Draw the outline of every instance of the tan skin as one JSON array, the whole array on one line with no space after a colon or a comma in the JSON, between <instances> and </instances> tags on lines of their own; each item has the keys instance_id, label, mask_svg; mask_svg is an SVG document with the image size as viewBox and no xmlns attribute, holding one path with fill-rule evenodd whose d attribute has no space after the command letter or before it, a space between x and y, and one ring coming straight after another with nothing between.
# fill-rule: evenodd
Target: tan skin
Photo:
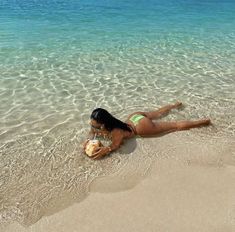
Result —
<instances>
[{"instance_id":1,"label":"tan skin","mask_svg":"<svg viewBox=\"0 0 235 232\"><path fill-rule=\"evenodd\" d=\"M147 112L135 112L129 115L126 122L133 130L131 132L124 130L118 128L114 129L110 132L105 129L104 125L100 124L96 120L91 119L90 124L95 128L100 128L97 130L92 128L91 133L96 134L100 136L107 137L111 139L111 145L108 147L104 147L98 148L94 155L90 158L97 159L103 157L111 152L116 150L120 147L124 140L129 139L137 135L144 137L150 137L155 136L166 133L183 130L187 130L193 128L210 125L211 123L210 119L205 119L193 121L186 121L158 122L154 122L151 120L157 119L163 116L168 113L172 109L178 108L182 106L182 102L177 102L174 104L165 106L155 111ZM140 114L146 116L140 120L136 126L128 119L134 114ZM84 144L84 148L85 148L87 141Z\"/></svg>"}]
</instances>

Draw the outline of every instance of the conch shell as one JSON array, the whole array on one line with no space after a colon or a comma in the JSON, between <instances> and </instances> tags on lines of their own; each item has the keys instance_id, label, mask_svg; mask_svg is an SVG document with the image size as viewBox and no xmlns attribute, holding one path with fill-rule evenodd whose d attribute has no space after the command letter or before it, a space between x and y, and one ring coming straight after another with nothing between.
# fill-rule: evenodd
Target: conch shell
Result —
<instances>
[{"instance_id":1,"label":"conch shell","mask_svg":"<svg viewBox=\"0 0 235 232\"><path fill-rule=\"evenodd\" d=\"M86 145L85 149L85 153L90 157L96 152L97 148L101 147L103 146L101 142L99 140L93 139L94 140L89 140Z\"/></svg>"}]
</instances>

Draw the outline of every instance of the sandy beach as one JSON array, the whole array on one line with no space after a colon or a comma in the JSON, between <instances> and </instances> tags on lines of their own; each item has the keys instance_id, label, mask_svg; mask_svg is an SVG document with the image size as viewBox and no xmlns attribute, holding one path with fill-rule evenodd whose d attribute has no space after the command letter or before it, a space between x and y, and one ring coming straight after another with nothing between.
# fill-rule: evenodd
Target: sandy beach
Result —
<instances>
[{"instance_id":1,"label":"sandy beach","mask_svg":"<svg viewBox=\"0 0 235 232\"><path fill-rule=\"evenodd\" d=\"M1 229L6 232L20 231L33 231L37 232L46 231L56 231L60 232L71 231L81 231L85 232L98 231L118 231L158 231L162 232L169 231L201 231L210 232L215 231L232 232L235 228L235 165L234 142L228 140L205 138L201 142L199 137L190 135L186 132L180 133L179 131L179 135L173 134L162 137L157 140L159 152L165 152L168 143L168 155L161 155L152 160L151 166L146 170L146 164L138 164L138 157L114 175L96 179L90 186L89 196L84 200L60 211L44 217L36 223L28 227L24 227L15 222ZM154 139L144 141L148 146L153 147ZM194 137L194 142L189 140ZM133 167L139 167L134 170Z\"/></svg>"}]
</instances>

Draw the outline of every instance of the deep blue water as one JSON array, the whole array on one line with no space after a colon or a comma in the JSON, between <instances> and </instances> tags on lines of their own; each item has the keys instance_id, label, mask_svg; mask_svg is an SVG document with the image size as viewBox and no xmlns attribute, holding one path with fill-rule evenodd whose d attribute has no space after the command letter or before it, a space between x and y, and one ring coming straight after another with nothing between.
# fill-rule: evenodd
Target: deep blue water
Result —
<instances>
[{"instance_id":1,"label":"deep blue water","mask_svg":"<svg viewBox=\"0 0 235 232\"><path fill-rule=\"evenodd\" d=\"M1 0L0 5L0 37L1 59L6 55L14 54L15 49L23 53L27 50L34 52L39 52L44 49L52 50L59 53L65 48L69 54L81 50L99 50L105 47L114 48L121 45L135 46L146 41L153 43L172 34L176 39L185 40L192 38L198 38L203 41L219 34L222 38L229 35L234 37L235 29L235 0L218 1L214 0L204 1L181 0L173 1L155 0L147 1L135 1L131 0L127 1L74 1L47 1L43 0L35 1L28 0L8 1Z\"/></svg>"}]
</instances>

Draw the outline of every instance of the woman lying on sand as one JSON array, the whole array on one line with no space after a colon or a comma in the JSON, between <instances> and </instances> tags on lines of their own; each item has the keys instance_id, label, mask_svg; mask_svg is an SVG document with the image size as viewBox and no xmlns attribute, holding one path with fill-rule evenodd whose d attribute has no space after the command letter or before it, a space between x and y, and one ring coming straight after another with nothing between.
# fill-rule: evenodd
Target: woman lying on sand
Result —
<instances>
[{"instance_id":1,"label":"woman lying on sand","mask_svg":"<svg viewBox=\"0 0 235 232\"><path fill-rule=\"evenodd\" d=\"M160 134L183 130L187 130L191 128L206 126L210 124L210 119L206 119L194 121L186 121L164 122L154 122L151 120L161 117L166 114L172 109L182 107L182 102L177 102L176 104L170 105L163 107L158 110L149 112L135 112L129 115L127 121L123 122L117 119L104 109L100 108L95 109L92 113L90 117L91 132L93 135L97 135L110 138L112 142L110 146L106 147L99 147L91 157L91 158L96 159L100 158L108 154L113 151L118 149L125 139L129 139L135 136L148 137L155 136ZM84 144L84 150L88 141L88 139Z\"/></svg>"}]
</instances>

